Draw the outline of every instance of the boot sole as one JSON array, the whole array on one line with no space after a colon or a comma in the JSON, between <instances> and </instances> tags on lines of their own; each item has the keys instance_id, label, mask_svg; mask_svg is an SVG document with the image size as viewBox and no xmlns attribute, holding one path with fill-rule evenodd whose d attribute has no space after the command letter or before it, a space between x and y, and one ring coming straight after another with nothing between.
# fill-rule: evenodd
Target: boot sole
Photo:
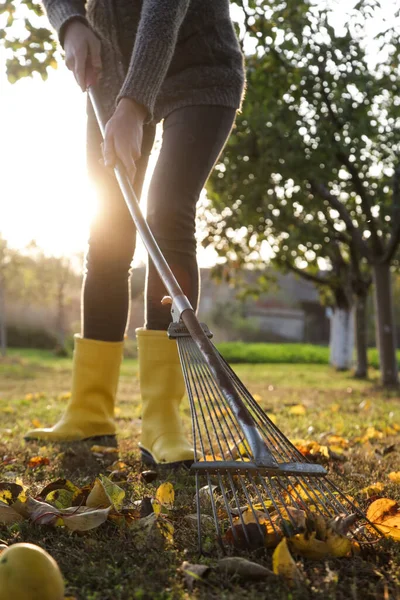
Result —
<instances>
[{"instance_id":1,"label":"boot sole","mask_svg":"<svg viewBox=\"0 0 400 600\"><path fill-rule=\"evenodd\" d=\"M157 463L152 455L147 450L141 449L141 460L144 465L149 466L155 468L178 469L182 467L189 470L194 461L193 460L179 461L168 463Z\"/></svg>"},{"instance_id":2,"label":"boot sole","mask_svg":"<svg viewBox=\"0 0 400 600\"><path fill-rule=\"evenodd\" d=\"M49 439L37 437L29 436L24 436L23 440L30 441L45 442L57 444L70 444L88 441L91 442L101 442L99 441L107 442L111 446L117 447L118 443L117 444L116 434L106 434L102 435L92 436L88 437L79 439L61 440Z\"/></svg>"}]
</instances>

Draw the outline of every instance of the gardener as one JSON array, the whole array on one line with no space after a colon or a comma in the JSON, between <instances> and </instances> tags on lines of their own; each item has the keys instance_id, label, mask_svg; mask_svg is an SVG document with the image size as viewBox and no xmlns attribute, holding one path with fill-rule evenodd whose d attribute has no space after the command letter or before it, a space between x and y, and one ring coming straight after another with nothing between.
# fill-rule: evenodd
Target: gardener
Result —
<instances>
[{"instance_id":1,"label":"gardener","mask_svg":"<svg viewBox=\"0 0 400 600\"><path fill-rule=\"evenodd\" d=\"M125 166L139 198L155 133L155 124L163 118L163 137L161 150L148 193L147 219L160 248L194 308L198 304L199 278L196 257L195 212L200 193L230 133L242 96L244 84L243 59L230 17L228 0L89 0L86 12L84 0L43 0L48 16L65 50L66 62L83 91L97 79L98 90L108 119L102 156L100 132L90 105L88 109L87 151L89 172L97 187L99 208L91 227L83 287L82 336L75 336L72 390L71 398L62 419L52 428L31 430L25 437L47 441L81 440L89 437L115 434L114 407L130 299L129 276L135 245L135 229L110 167L119 159ZM193 450L184 435L179 416L179 406L185 390L175 341L168 340L166 331L171 321L170 306L160 304L166 290L151 262L146 274L144 327L137 330L142 413L141 445L143 458L156 463L179 463L193 460Z\"/></svg>"}]
</instances>

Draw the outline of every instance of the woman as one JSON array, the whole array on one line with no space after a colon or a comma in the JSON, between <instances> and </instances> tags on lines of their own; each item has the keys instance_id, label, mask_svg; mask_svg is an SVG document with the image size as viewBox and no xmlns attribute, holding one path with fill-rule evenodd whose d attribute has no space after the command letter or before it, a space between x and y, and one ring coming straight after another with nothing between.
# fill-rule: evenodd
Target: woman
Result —
<instances>
[{"instance_id":1,"label":"woman","mask_svg":"<svg viewBox=\"0 0 400 600\"><path fill-rule=\"evenodd\" d=\"M88 167L97 186L100 208L91 228L83 290L82 336L75 336L72 395L64 415L53 428L30 430L26 438L48 441L78 440L95 436L115 434L114 406L125 332L129 311L129 271L135 245L135 228L110 169L117 159L124 163L139 198L154 138L155 124L163 118L163 142L149 190L147 220L163 253L194 308L198 304L199 278L196 257L195 212L200 193L228 137L241 101L244 85L243 59L229 15L229 0L89 0L86 12L84 0L43 0L48 16L65 50L67 64L83 91L101 75L97 84L108 119L101 164L101 137L90 105L88 111ZM145 297L145 326L137 331L142 412L141 450L144 460L151 463L179 464L193 459L193 450L183 433L179 415L179 406L185 390L175 341L169 340L166 331L171 320L169 307L161 304L165 289L151 262L147 270Z\"/></svg>"}]
</instances>

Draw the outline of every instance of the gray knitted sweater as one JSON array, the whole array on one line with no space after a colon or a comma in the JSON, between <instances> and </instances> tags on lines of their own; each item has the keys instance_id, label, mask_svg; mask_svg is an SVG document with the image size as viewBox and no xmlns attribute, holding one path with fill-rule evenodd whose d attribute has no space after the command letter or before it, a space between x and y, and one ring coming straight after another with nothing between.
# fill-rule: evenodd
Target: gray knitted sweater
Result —
<instances>
[{"instance_id":1,"label":"gray knitted sweater","mask_svg":"<svg viewBox=\"0 0 400 600\"><path fill-rule=\"evenodd\" d=\"M244 75L243 58L229 14L229 0L89 0L85 9L85 0L43 0L51 24L57 30L62 44L65 27L69 21L76 18L91 26L102 42L103 74L99 85L106 111L111 114L117 100L123 97L131 98L146 107L150 119L159 120L175 109L183 106L209 104L240 108L244 86Z\"/></svg>"}]
</instances>

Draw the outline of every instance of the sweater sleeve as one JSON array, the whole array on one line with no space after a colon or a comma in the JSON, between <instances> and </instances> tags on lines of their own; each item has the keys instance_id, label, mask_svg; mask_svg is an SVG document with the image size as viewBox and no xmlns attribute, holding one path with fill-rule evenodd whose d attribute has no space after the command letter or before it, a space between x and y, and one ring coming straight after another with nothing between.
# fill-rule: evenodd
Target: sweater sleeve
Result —
<instances>
[{"instance_id":1,"label":"sweater sleeve","mask_svg":"<svg viewBox=\"0 0 400 600\"><path fill-rule=\"evenodd\" d=\"M61 44L63 46L65 27L70 20L78 20L87 25L85 6L85 0L42 0L50 23L57 33Z\"/></svg>"},{"instance_id":2,"label":"sweater sleeve","mask_svg":"<svg viewBox=\"0 0 400 600\"><path fill-rule=\"evenodd\" d=\"M118 100L124 97L131 98L146 108L148 112L148 121L152 119L156 99L172 59L177 41L179 30L190 4L190 0L143 0L142 10L128 71L124 82L118 96Z\"/></svg>"}]
</instances>

